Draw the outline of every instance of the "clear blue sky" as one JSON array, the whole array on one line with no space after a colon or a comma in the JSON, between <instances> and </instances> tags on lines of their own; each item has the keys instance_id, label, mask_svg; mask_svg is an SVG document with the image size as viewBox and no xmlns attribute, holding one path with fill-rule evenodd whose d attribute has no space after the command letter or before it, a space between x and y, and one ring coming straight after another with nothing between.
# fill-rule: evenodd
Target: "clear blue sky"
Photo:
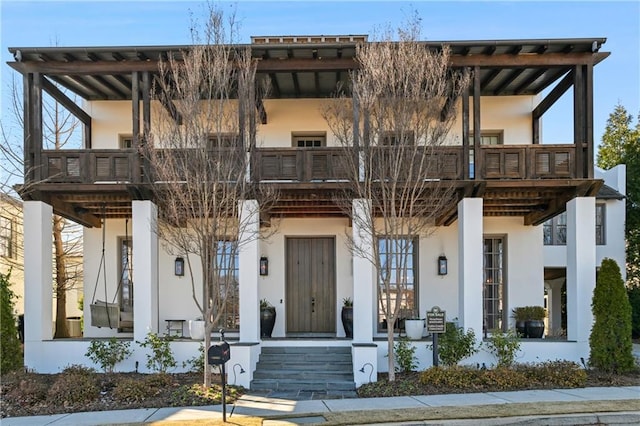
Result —
<instances>
[{"instance_id":1,"label":"clear blue sky","mask_svg":"<svg viewBox=\"0 0 640 426\"><path fill-rule=\"evenodd\" d=\"M423 24L423 38L430 40L481 40L535 38L577 38L606 37L607 41L601 50L611 52L611 56L595 68L594 107L594 137L599 143L609 114L619 101L635 118L640 111L640 0L617 2L593 2L589 1L557 2L539 1L535 2L459 1L436 2L428 1L401 2L363 1L346 2L266 1L243 1L221 4L230 10L235 6L238 20L241 24L242 42L248 42L251 35L371 34L376 27L388 23L397 27L413 9L419 11ZM4 63L11 59L7 47L82 46L148 45L189 44L190 15L202 16L202 2L172 1L39 1L16 1L0 0L2 63L1 73L3 98L2 109L3 117L7 106L6 95L11 69ZM572 142L571 97L568 92L544 118L544 141Z\"/></svg>"}]
</instances>

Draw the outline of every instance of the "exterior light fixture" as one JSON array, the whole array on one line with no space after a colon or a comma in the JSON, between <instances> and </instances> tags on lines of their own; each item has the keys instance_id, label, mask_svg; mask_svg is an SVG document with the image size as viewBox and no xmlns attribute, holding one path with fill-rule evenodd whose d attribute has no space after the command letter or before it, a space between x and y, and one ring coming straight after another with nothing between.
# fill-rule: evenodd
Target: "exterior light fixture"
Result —
<instances>
[{"instance_id":1,"label":"exterior light fixture","mask_svg":"<svg viewBox=\"0 0 640 426\"><path fill-rule=\"evenodd\" d=\"M174 274L177 276L184 276L184 258L180 257L176 257L174 264Z\"/></svg>"},{"instance_id":2,"label":"exterior light fixture","mask_svg":"<svg viewBox=\"0 0 640 426\"><path fill-rule=\"evenodd\" d=\"M266 257L262 257L260 258L259 267L259 272L261 276L267 276L268 274L268 258Z\"/></svg>"},{"instance_id":3,"label":"exterior light fixture","mask_svg":"<svg viewBox=\"0 0 640 426\"><path fill-rule=\"evenodd\" d=\"M442 255L438 257L438 275L447 275L448 271L448 262L446 256Z\"/></svg>"}]
</instances>

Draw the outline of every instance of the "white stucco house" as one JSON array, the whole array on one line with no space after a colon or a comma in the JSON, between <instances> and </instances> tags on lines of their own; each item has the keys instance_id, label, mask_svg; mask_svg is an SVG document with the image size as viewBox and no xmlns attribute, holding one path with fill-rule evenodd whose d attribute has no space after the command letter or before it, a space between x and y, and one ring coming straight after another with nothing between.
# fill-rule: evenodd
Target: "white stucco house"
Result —
<instances>
[{"instance_id":1,"label":"white stucco house","mask_svg":"<svg viewBox=\"0 0 640 426\"><path fill-rule=\"evenodd\" d=\"M606 255L624 265L624 168L594 173L593 108L594 67L610 54L600 51L605 38L573 39L424 42L425 49L451 48L451 68L473 73L472 84L457 106L459 115L446 150L455 158L451 179L456 187L456 199L430 236L412 235L415 249L408 309L416 309L423 316L435 305L446 311L447 318L475 331L479 340L494 328L513 328L512 308L539 304L549 307L548 337L523 340L519 361L587 358L592 316L590 306L599 260ZM149 99L159 59L189 46L142 46L134 47L10 47L15 60L8 64L24 77L25 123L26 181L34 184L24 193L25 257L25 366L40 372L55 372L70 364L91 364L84 355L91 338L115 337L141 341L149 331L178 333L171 347L180 362L196 355L200 342L189 337L187 322L198 317L186 277L176 272L176 255L170 255L150 225L158 217L157 202L141 188L145 179L136 163L138 142L154 129L151 111L168 106ZM262 122L248 152L256 161L248 176L279 188L281 197L269 212L271 222L277 222L277 231L265 241L257 240L244 247L232 269L239 281L225 336L231 344L231 365L247 372L229 380L248 387L258 383L261 356L269 350L301 347L348 351L352 384L360 385L386 369L386 335L378 308L378 284L371 263L347 250L344 235L358 235L357 223L350 221L332 201L337 182L331 178L331 163L340 150L320 110L339 82L347 82L355 66L356 43L366 43L366 36L255 37L249 47L258 64L257 77L271 80L272 94L258 102ZM51 339L51 215L55 212L84 225L85 326L82 339ZM83 150L43 151L41 101L43 90L58 100L84 124ZM571 87L574 109L565 122L574 129L573 141L542 141L541 122L544 115ZM118 326L99 328L91 324L90 300L114 302ZM258 304L264 298L276 307L276 322L271 338L260 338ZM343 298L353 298L354 337L346 339L339 315ZM422 340L414 341L421 369L432 365L426 329ZM128 370L144 365L144 352L139 348L117 369ZM53 85L60 84L83 99L82 107L74 104ZM494 363L490 355L482 351L468 362ZM291 266L305 258L309 266L291 274ZM261 227L261 213L252 212L255 229ZM558 218L561 213L563 240L558 240ZM447 273L438 269L441 257L447 262ZM354 200L354 210L366 205L366 200ZM260 263L268 262L268 274L260 273ZM560 295L562 286L566 287L566 303Z\"/></svg>"}]
</instances>

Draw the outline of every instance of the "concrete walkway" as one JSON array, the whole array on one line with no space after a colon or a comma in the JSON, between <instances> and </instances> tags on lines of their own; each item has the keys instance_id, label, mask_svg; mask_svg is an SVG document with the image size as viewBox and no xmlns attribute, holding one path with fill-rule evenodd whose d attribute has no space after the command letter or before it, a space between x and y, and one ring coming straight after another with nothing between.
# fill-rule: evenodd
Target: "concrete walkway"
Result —
<instances>
[{"instance_id":1,"label":"concrete walkway","mask_svg":"<svg viewBox=\"0 0 640 426\"><path fill-rule=\"evenodd\" d=\"M386 410L442 407L542 402L565 402L631 400L640 400L640 385L630 387L612 387L477 393L473 394L455 394L420 396L296 401L251 395L245 395L239 399L235 406L227 404L227 419L232 420L235 415L243 415L265 417L279 416L281 420L265 420L264 425L291 425L309 423L320 423L324 421L323 414L334 412ZM1 419L2 426L33 425L94 425L140 423L158 421L170 421L209 420L222 418L222 405L215 406L156 408L93 412L12 418ZM640 411L608 414L623 419L617 424L640 424ZM504 424L505 423L487 423L476 419L471 423L466 423L461 419L459 424ZM414 421L406 424L417 425L434 423L428 422L418 423ZM439 421L438 424L457 424L452 421ZM538 424L523 418L524 424ZM580 416L594 418L595 414ZM289 420L283 420L288 415L293 417ZM556 424L576 424L574 423L552 423ZM230 418L232 408L234 412Z\"/></svg>"}]
</instances>

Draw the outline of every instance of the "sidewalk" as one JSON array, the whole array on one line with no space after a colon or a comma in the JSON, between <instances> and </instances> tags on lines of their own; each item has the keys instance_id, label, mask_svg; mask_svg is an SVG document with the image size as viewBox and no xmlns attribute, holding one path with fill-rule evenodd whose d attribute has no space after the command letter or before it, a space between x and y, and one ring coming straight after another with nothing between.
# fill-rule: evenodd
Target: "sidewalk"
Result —
<instances>
[{"instance_id":1,"label":"sidewalk","mask_svg":"<svg viewBox=\"0 0 640 426\"><path fill-rule=\"evenodd\" d=\"M235 406L227 404L227 420L233 420L234 416L278 417L278 420L265 420L263 425L290 425L310 423L324 423L324 414L345 412L425 408L499 405L519 403L552 402L577 402L633 400L640 401L640 386L623 387L588 388L503 392L374 398L315 400L296 401L245 395L239 399ZM1 424L5 426L34 425L94 425L140 423L160 421L172 421L177 422L222 419L222 405L178 408L177 407L122 410L11 418L2 419ZM640 408L630 406L628 412L608 415L620 418L619 424L640 424ZM483 420L475 419L472 423L458 422L457 424L483 424ZM414 421L406 424L434 424L429 422L418 423ZM450 421L435 422L441 424L456 424ZM523 417L525 423L532 424ZM585 417L594 418L593 414ZM581 419L586 415L579 415ZM287 416L293 417L287 420Z\"/></svg>"}]
</instances>

